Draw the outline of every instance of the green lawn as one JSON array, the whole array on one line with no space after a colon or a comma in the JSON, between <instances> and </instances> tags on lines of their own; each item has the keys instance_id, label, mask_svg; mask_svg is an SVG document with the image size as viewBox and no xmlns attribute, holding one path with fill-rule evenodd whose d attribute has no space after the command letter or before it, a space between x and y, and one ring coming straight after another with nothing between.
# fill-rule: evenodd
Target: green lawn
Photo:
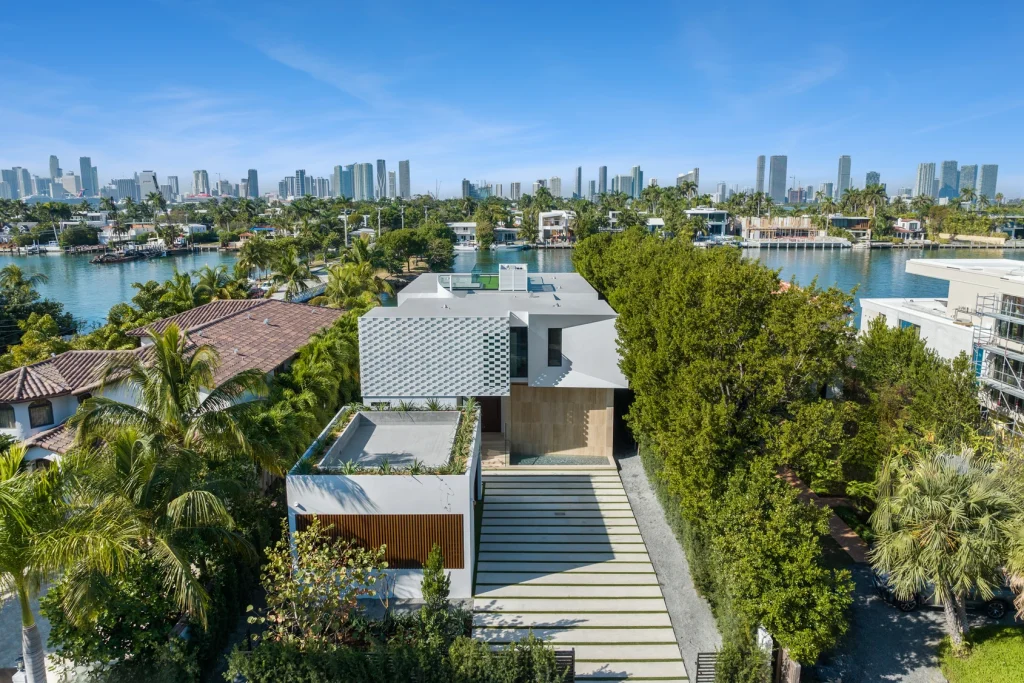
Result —
<instances>
[{"instance_id":1,"label":"green lawn","mask_svg":"<svg viewBox=\"0 0 1024 683\"><path fill-rule=\"evenodd\" d=\"M1024 683L1024 626L1016 625L994 625L975 629L971 633L972 648L969 656L963 659L958 659L953 656L947 639L940 644L939 655L942 671L951 683Z\"/></svg>"}]
</instances>

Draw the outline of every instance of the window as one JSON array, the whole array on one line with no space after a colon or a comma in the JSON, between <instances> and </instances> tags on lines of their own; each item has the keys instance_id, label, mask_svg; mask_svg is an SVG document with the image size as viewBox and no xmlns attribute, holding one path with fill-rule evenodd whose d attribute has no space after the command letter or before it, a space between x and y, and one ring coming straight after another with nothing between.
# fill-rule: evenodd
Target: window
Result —
<instances>
[{"instance_id":1,"label":"window","mask_svg":"<svg viewBox=\"0 0 1024 683\"><path fill-rule=\"evenodd\" d=\"M52 404L47 400L40 400L34 402L29 405L30 428L34 428L54 424Z\"/></svg>"},{"instance_id":2,"label":"window","mask_svg":"<svg viewBox=\"0 0 1024 683\"><path fill-rule=\"evenodd\" d=\"M562 328L548 328L548 367L560 367L562 364Z\"/></svg>"},{"instance_id":3,"label":"window","mask_svg":"<svg viewBox=\"0 0 1024 683\"><path fill-rule=\"evenodd\" d=\"M528 378L528 328L524 327L510 327L510 378Z\"/></svg>"},{"instance_id":4,"label":"window","mask_svg":"<svg viewBox=\"0 0 1024 683\"><path fill-rule=\"evenodd\" d=\"M13 406L9 404L0 404L0 429L12 429L16 427L16 420Z\"/></svg>"},{"instance_id":5,"label":"window","mask_svg":"<svg viewBox=\"0 0 1024 683\"><path fill-rule=\"evenodd\" d=\"M87 392L77 396L78 404L80 405L92 397L92 393Z\"/></svg>"},{"instance_id":6,"label":"window","mask_svg":"<svg viewBox=\"0 0 1024 683\"><path fill-rule=\"evenodd\" d=\"M920 330L920 325L904 320L900 319L899 322L900 329L905 329L909 328L915 330L919 332Z\"/></svg>"}]
</instances>

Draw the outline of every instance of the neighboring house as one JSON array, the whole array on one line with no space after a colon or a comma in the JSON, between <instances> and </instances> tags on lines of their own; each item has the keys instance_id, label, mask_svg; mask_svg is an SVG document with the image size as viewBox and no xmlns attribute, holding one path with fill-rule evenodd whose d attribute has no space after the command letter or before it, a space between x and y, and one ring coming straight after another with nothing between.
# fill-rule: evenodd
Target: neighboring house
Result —
<instances>
[{"instance_id":1,"label":"neighboring house","mask_svg":"<svg viewBox=\"0 0 1024 683\"><path fill-rule=\"evenodd\" d=\"M921 221L917 219L899 218L894 225L894 231L896 236L902 238L906 241L919 241L924 240L925 232Z\"/></svg>"},{"instance_id":2,"label":"neighboring house","mask_svg":"<svg viewBox=\"0 0 1024 683\"><path fill-rule=\"evenodd\" d=\"M576 217L575 212L568 210L554 210L539 213L539 224L538 241L542 243L553 242L563 242L568 240L572 224Z\"/></svg>"},{"instance_id":3,"label":"neighboring house","mask_svg":"<svg viewBox=\"0 0 1024 683\"><path fill-rule=\"evenodd\" d=\"M456 246L466 247L477 246L477 222L451 222L447 223L448 227L452 228L456 237ZM516 228L499 225L493 228L494 243L501 244L513 243L516 240L517 232Z\"/></svg>"},{"instance_id":4,"label":"neighboring house","mask_svg":"<svg viewBox=\"0 0 1024 683\"><path fill-rule=\"evenodd\" d=\"M948 281L948 296L936 298L908 298L862 299L861 332L875 317L884 316L888 325L917 329L922 339L943 358L951 359L964 352L973 360L980 385L982 405L1004 414L1015 427L1024 417L1024 262L1007 259L910 259L906 268L907 273Z\"/></svg>"},{"instance_id":5,"label":"neighboring house","mask_svg":"<svg viewBox=\"0 0 1024 683\"><path fill-rule=\"evenodd\" d=\"M685 212L689 218L701 218L705 219L707 226L707 236L719 236L734 235L736 231L730 218L730 214L724 210L706 207L696 207L691 209L687 209Z\"/></svg>"},{"instance_id":6,"label":"neighboring house","mask_svg":"<svg viewBox=\"0 0 1024 683\"><path fill-rule=\"evenodd\" d=\"M141 338L141 347L131 351L69 351L38 363L0 374L0 432L24 441L29 448L28 460L51 459L67 451L73 437L66 428L66 420L72 416L81 402L100 391L103 374L111 363L135 354L145 362L148 346L153 343L146 327L133 330L127 334ZM205 344L213 346L221 357L215 374L215 384L220 383L245 370L259 369L271 377L286 366L314 333L328 326L341 315L342 311L271 300L260 299L215 301L154 323L152 329L162 331L172 322L177 323L194 345ZM133 398L122 383L114 380L101 390L103 395L131 404Z\"/></svg>"},{"instance_id":7,"label":"neighboring house","mask_svg":"<svg viewBox=\"0 0 1024 683\"><path fill-rule=\"evenodd\" d=\"M858 240L870 240L872 232L870 228L870 217L862 216L845 216L841 214L834 214L829 217L830 226L836 228L848 231Z\"/></svg>"},{"instance_id":8,"label":"neighboring house","mask_svg":"<svg viewBox=\"0 0 1024 683\"><path fill-rule=\"evenodd\" d=\"M608 214L608 220L607 227L600 228L600 232L608 232L613 233L622 232L623 228L618 225L618 218L621 212L619 211L610 211ZM647 217L645 220L647 228L650 233L655 234L664 229L665 224L663 218L651 217ZM647 212L638 212L640 216L647 216Z\"/></svg>"},{"instance_id":9,"label":"neighboring house","mask_svg":"<svg viewBox=\"0 0 1024 683\"><path fill-rule=\"evenodd\" d=\"M616 313L578 273L528 274L524 264L502 264L498 275L423 274L397 294L397 306L375 308L359 319L361 382L364 403L381 406L425 402L434 398L453 405L470 396L481 404L483 436L507 449L506 456L579 455L612 456L614 390L629 387L618 366L615 325Z\"/></svg>"}]
</instances>

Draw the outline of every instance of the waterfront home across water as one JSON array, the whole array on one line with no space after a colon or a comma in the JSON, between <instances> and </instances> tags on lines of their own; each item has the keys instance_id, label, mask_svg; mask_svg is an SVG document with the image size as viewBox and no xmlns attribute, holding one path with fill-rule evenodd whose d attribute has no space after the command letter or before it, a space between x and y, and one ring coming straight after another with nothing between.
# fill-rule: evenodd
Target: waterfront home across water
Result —
<instances>
[{"instance_id":1,"label":"waterfront home across water","mask_svg":"<svg viewBox=\"0 0 1024 683\"><path fill-rule=\"evenodd\" d=\"M865 330L873 319L882 316L890 326L916 329L926 344L944 358L952 359L963 353L972 358L981 388L981 400L984 405L1003 414L1014 427L1024 418L1024 262L1007 259L911 259L905 268L908 273L944 280L949 283L948 296L933 298L881 298L861 299L861 331Z\"/></svg>"},{"instance_id":2,"label":"waterfront home across water","mask_svg":"<svg viewBox=\"0 0 1024 683\"><path fill-rule=\"evenodd\" d=\"M217 300L128 333L140 338L141 347L128 351L69 351L37 363L0 374L0 432L24 442L28 446L27 460L52 459L65 452L72 445L73 435L65 424L81 403L93 395L101 395L132 404L135 398L123 382L112 380L103 387L103 375L110 365L136 357L146 362L151 341L150 330L163 331L172 322L176 323L194 345L208 344L217 350L220 358L214 380L218 384L246 370L259 369L271 377L289 363L312 334L330 325L341 315L342 311L271 300Z\"/></svg>"}]
</instances>

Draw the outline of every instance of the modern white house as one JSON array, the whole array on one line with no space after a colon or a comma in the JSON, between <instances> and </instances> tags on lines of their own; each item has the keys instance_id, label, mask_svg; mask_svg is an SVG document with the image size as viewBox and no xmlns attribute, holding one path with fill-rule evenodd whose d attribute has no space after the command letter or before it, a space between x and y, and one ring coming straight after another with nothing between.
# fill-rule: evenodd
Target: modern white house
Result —
<instances>
[{"instance_id":1,"label":"modern white house","mask_svg":"<svg viewBox=\"0 0 1024 683\"><path fill-rule=\"evenodd\" d=\"M926 234L921 220L914 218L898 218L894 226L894 231L897 236L907 241L923 241Z\"/></svg>"},{"instance_id":2,"label":"modern white house","mask_svg":"<svg viewBox=\"0 0 1024 683\"><path fill-rule=\"evenodd\" d=\"M982 390L981 399L984 405L1003 414L1016 426L1024 415L1024 262L1007 259L912 259L907 262L907 273L948 281L948 293L945 297L913 298L862 299L861 331L874 319L882 315L890 326L917 329L922 339L943 358L954 358L963 352L973 360Z\"/></svg>"},{"instance_id":3,"label":"modern white house","mask_svg":"<svg viewBox=\"0 0 1024 683\"><path fill-rule=\"evenodd\" d=\"M568 240L572 225L576 217L575 212L570 210L554 210L539 213L539 222L538 241L542 243L557 242L563 242Z\"/></svg>"},{"instance_id":4,"label":"modern white house","mask_svg":"<svg viewBox=\"0 0 1024 683\"><path fill-rule=\"evenodd\" d=\"M725 210L707 207L696 207L685 211L689 218L693 218L697 217L705 219L707 226L707 232L708 236L723 236L736 234L736 231L730 218L730 214Z\"/></svg>"},{"instance_id":5,"label":"modern white house","mask_svg":"<svg viewBox=\"0 0 1024 683\"><path fill-rule=\"evenodd\" d=\"M474 250L478 247L477 232L477 222L451 222L446 224L455 232L456 239L455 248L463 250ZM499 245L513 244L517 236L517 228L503 225L494 226L493 232L494 244Z\"/></svg>"},{"instance_id":6,"label":"modern white house","mask_svg":"<svg viewBox=\"0 0 1024 683\"><path fill-rule=\"evenodd\" d=\"M397 306L375 308L359 319L361 382L364 403L381 407L435 400L456 405L469 396L479 401L484 444L489 456L508 460L549 455L612 458L615 390L629 388L619 366L615 326L616 313L578 273L528 273L525 264L501 264L498 274L423 274L397 294Z\"/></svg>"},{"instance_id":7,"label":"modern white house","mask_svg":"<svg viewBox=\"0 0 1024 683\"><path fill-rule=\"evenodd\" d=\"M103 395L127 403L137 400L123 383L112 380L103 385L103 378L110 364L131 360L132 355L146 362L148 354L146 348L152 344L149 329L163 331L172 321L196 344L208 344L217 350L220 360L214 379L218 384L245 370L260 369L270 377L289 363L312 334L328 326L341 315L341 311L264 299L215 301L129 332L140 339L140 348L128 351L68 351L45 360L0 374L0 432L24 442L27 448L26 460L51 460L66 452L72 444L73 436L66 423L82 402L94 395Z\"/></svg>"}]
</instances>

